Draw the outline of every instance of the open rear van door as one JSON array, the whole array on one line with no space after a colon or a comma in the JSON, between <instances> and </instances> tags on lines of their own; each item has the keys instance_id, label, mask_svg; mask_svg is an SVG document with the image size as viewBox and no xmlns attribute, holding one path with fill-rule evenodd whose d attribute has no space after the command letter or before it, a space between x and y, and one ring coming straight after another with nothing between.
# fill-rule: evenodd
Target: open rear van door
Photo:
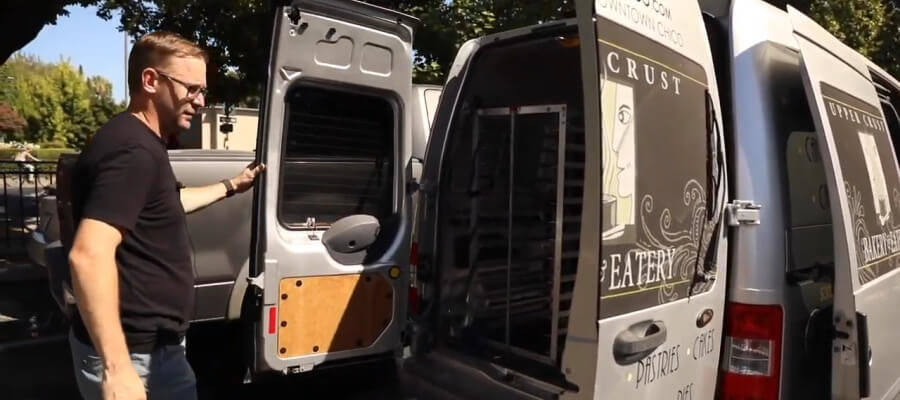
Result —
<instances>
[{"instance_id":1,"label":"open rear van door","mask_svg":"<svg viewBox=\"0 0 900 400\"><path fill-rule=\"evenodd\" d=\"M602 154L602 175L593 177L602 184L602 209L599 228L601 245L598 308L599 329L595 399L708 399L714 397L720 357L726 297L727 242L724 222L726 178L720 106L710 46L698 2L672 1L632 2L594 0L595 32L598 49ZM600 160L600 153L588 153L587 160ZM582 249L589 247L582 232ZM594 204L594 199L586 199L586 204ZM590 317L584 313L578 320Z\"/></svg>"},{"instance_id":2,"label":"open rear van door","mask_svg":"<svg viewBox=\"0 0 900 400\"><path fill-rule=\"evenodd\" d=\"M407 190L412 145L410 120L413 18L365 3L341 0L298 0L276 12L266 101L259 150L267 168L257 189L251 279L258 296L256 304L256 371L304 372L320 364L383 356L392 357L400 347L405 318L409 260L410 202Z\"/></svg>"},{"instance_id":3,"label":"open rear van door","mask_svg":"<svg viewBox=\"0 0 900 400\"><path fill-rule=\"evenodd\" d=\"M833 295L833 309L825 315L824 323L817 327L830 345L823 348L823 358L831 362L831 398L851 399L864 398L892 398L896 390L897 367L900 363L900 351L895 350L896 310L900 308L900 277L895 270L900 264L900 202L900 177L889 131L864 57L843 44L821 27L794 8L788 8L795 34L802 55L805 86L819 138L819 150L825 165L834 231L833 236L835 255Z\"/></svg>"}]
</instances>

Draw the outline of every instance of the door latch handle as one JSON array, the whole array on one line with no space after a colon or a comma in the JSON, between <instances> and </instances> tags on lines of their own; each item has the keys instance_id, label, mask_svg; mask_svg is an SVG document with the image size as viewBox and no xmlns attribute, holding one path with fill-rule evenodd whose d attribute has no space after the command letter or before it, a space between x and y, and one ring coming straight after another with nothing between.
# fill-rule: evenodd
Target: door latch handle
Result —
<instances>
[{"instance_id":1,"label":"door latch handle","mask_svg":"<svg viewBox=\"0 0 900 400\"><path fill-rule=\"evenodd\" d=\"M736 200L726 206L728 226L736 227L744 225L760 225L761 221L761 205L757 204L752 201Z\"/></svg>"},{"instance_id":2,"label":"door latch handle","mask_svg":"<svg viewBox=\"0 0 900 400\"><path fill-rule=\"evenodd\" d=\"M646 357L665 342L667 338L667 330L663 321L646 320L632 325L617 335L614 342L613 352L616 360L620 365L628 365Z\"/></svg>"}]
</instances>

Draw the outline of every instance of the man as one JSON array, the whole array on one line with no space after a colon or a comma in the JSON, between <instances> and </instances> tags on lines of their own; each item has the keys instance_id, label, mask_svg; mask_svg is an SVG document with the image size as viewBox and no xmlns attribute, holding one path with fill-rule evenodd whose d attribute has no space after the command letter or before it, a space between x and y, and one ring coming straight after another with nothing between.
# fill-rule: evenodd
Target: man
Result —
<instances>
[{"instance_id":1,"label":"man","mask_svg":"<svg viewBox=\"0 0 900 400\"><path fill-rule=\"evenodd\" d=\"M69 259L78 312L73 318L70 339L77 382L84 400L105 399L127 400L144 399L196 399L196 378L185 357L184 338L193 308L193 265L185 214L201 209L219 200L250 189L263 166L250 166L236 177L204 187L184 188L176 179L170 166L166 145L167 138L189 128L192 119L205 100L207 55L199 46L173 33L157 32L143 37L135 43L129 57L128 82L131 100L127 110L113 118L96 133L74 167L72 203L76 230Z\"/></svg>"},{"instance_id":2,"label":"man","mask_svg":"<svg viewBox=\"0 0 900 400\"><path fill-rule=\"evenodd\" d=\"M35 168L34 164L27 163L27 161L35 161L39 162L41 160L31 154L33 148L31 144L27 144L20 147L19 146L19 150L14 157L14 161L19 162L28 173L25 176L25 181L30 183L35 178L34 174Z\"/></svg>"}]
</instances>

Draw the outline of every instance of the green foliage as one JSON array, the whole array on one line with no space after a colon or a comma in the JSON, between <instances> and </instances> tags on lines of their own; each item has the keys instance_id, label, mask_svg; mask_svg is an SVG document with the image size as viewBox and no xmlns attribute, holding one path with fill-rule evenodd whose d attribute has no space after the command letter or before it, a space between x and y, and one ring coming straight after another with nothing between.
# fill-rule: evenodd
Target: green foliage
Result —
<instances>
[{"instance_id":1,"label":"green foliage","mask_svg":"<svg viewBox=\"0 0 900 400\"><path fill-rule=\"evenodd\" d=\"M66 60L55 63L47 63L33 57L20 55L12 58L0 68L0 77L6 76L12 78L0 80L0 100L9 104L27 123L22 131L9 133L6 138L34 143L45 142L59 142L67 147L82 148L97 130L114 115L124 109L124 104L117 104L112 97L112 84L102 77L85 77L79 68L75 67Z\"/></svg>"},{"instance_id":2,"label":"green foliage","mask_svg":"<svg viewBox=\"0 0 900 400\"><path fill-rule=\"evenodd\" d=\"M881 46L877 54L874 55L873 60L880 65L889 73L900 80L900 2L890 1L886 6L886 14L885 23L881 32Z\"/></svg>"},{"instance_id":3,"label":"green foliage","mask_svg":"<svg viewBox=\"0 0 900 400\"><path fill-rule=\"evenodd\" d=\"M811 17L844 43L858 51L865 56L870 58L881 49L883 42L882 34L888 21L887 14L887 7L882 0L816 0L811 2L810 13Z\"/></svg>"},{"instance_id":4,"label":"green foliage","mask_svg":"<svg viewBox=\"0 0 900 400\"><path fill-rule=\"evenodd\" d=\"M900 28L900 11L897 6L899 2L888 0L808 0L809 15L833 35L844 43L880 65L887 71L896 77L900 77Z\"/></svg>"}]
</instances>

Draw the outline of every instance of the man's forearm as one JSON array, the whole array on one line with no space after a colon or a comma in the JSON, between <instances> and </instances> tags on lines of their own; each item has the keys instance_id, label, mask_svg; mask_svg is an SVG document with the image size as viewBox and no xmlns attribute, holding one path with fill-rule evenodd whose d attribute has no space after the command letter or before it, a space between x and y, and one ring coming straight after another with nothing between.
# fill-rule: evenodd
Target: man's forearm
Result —
<instances>
[{"instance_id":1,"label":"man's forearm","mask_svg":"<svg viewBox=\"0 0 900 400\"><path fill-rule=\"evenodd\" d=\"M73 285L80 315L92 339L94 346L103 360L105 368L111 372L130 365L130 355L122 328L119 311L119 297L117 269L114 256L100 257L74 252L70 258Z\"/></svg>"},{"instance_id":2,"label":"man's forearm","mask_svg":"<svg viewBox=\"0 0 900 400\"><path fill-rule=\"evenodd\" d=\"M226 197L227 190L224 184L220 183L216 183L211 185L200 187L189 187L181 189L180 199L183 207L186 213L194 212L204 208L215 202L220 200Z\"/></svg>"}]
</instances>

